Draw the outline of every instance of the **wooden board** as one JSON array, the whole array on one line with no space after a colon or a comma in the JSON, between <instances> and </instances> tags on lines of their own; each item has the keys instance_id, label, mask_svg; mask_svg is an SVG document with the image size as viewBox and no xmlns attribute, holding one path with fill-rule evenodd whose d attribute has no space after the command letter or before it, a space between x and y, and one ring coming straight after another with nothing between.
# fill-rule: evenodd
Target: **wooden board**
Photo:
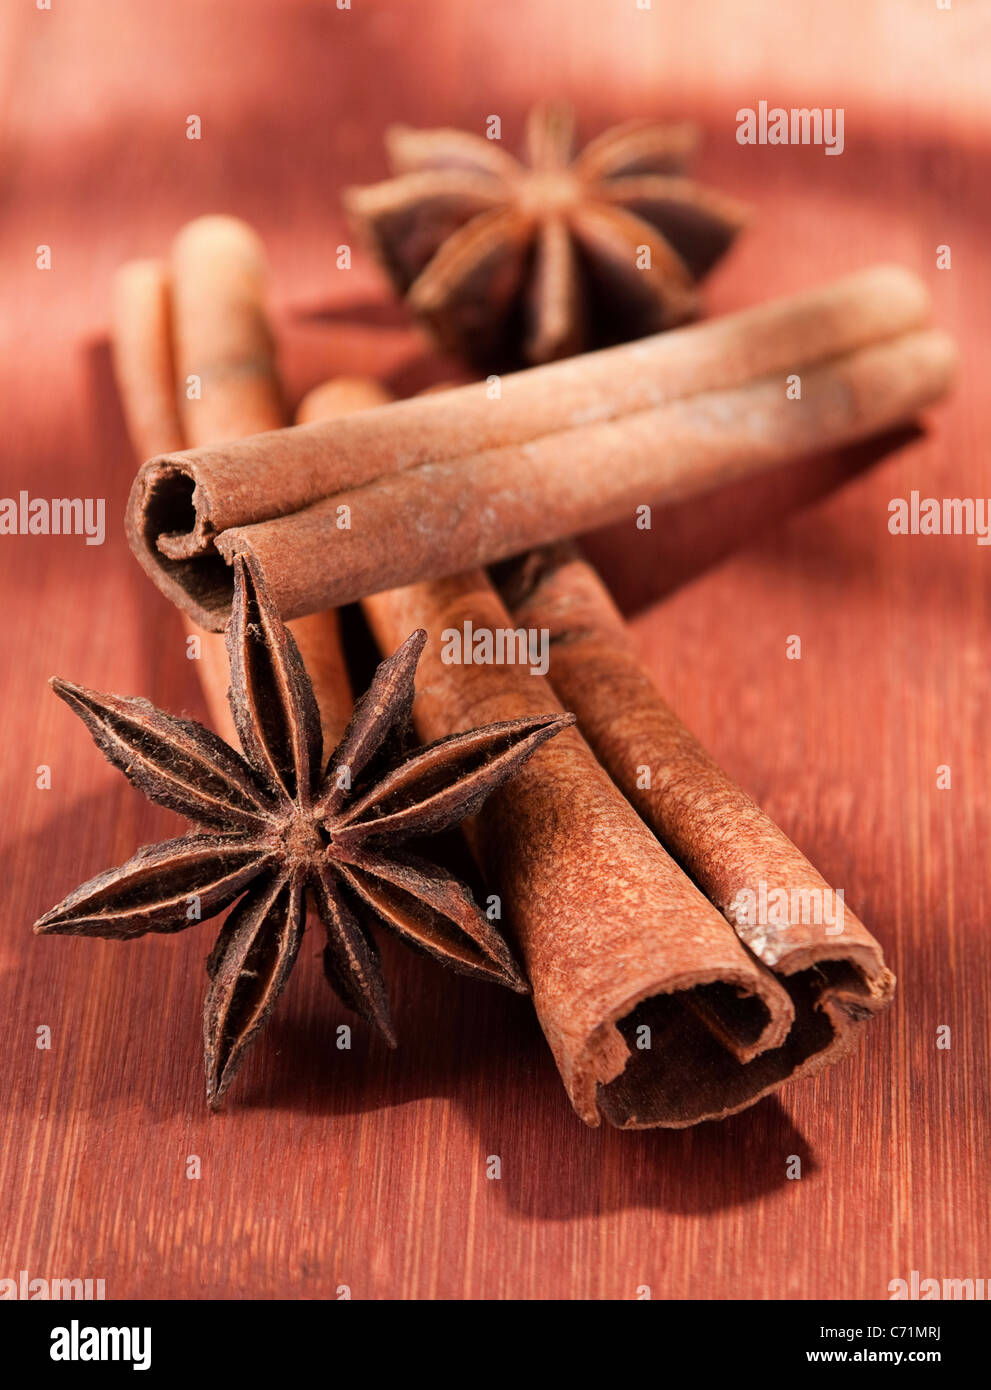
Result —
<instances>
[{"instance_id":1,"label":"wooden board","mask_svg":"<svg viewBox=\"0 0 991 1390\"><path fill-rule=\"evenodd\" d=\"M988 117L979 100L991 26L987 4L805 3L487 4L354 0L349 12L324 3L56 0L52 11L10 5L0 20L0 261L5 495L108 497L111 531L101 548L74 538L0 537L5 646L0 1015L4 1056L0 1152L0 1276L103 1277L109 1297L248 1297L513 1298L745 1297L885 1297L894 1277L988 1275L988 738L988 553L973 537L891 537L887 502L916 488L933 497L988 495ZM127 256L162 253L185 218L223 209L254 221L270 245L287 374L294 395L335 371L370 371L409 391L447 373L396 313L364 257L337 272L341 186L382 174L381 131L390 120L475 126L497 112L512 145L528 101L551 91L576 99L587 135L628 114L695 115L707 131L699 175L753 201L756 224L712 281L709 307L719 312L887 258L913 266L933 285L937 321L959 336L966 370L953 404L934 413L928 435L878 459L870 450L813 463L658 518L651 534L616 529L590 541L665 692L713 751L799 843L882 940L900 982L896 1004L852 1060L729 1121L684 1132L590 1132L574 1116L527 1001L451 978L388 943L385 955L402 1047L391 1055L356 1025L352 1050L336 1050L336 1025L351 1020L326 992L313 935L285 998L222 1116L210 1118L204 1105L198 1017L213 927L128 944L32 938L29 923L75 884L176 828L110 769L44 682L52 672L203 715L178 618L137 569L122 538L121 513L133 466L114 394L105 343L110 275ZM758 101L845 106L846 150L738 147L734 112ZM202 117L202 141L185 140L187 115ZM52 246L53 269L35 269L39 245ZM952 271L935 269L940 244L952 247ZM785 659L790 635L802 637L802 660ZM801 1181L785 1177L790 1155L802 1158ZM501 1179L486 1178L487 1156L501 1157ZM937 789L938 766L950 765L952 788Z\"/></svg>"}]
</instances>

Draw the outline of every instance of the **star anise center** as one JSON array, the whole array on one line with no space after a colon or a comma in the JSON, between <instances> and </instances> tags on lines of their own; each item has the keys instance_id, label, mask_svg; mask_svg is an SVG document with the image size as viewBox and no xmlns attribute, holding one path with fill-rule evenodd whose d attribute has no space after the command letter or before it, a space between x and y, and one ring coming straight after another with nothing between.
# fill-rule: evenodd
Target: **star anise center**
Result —
<instances>
[{"instance_id":1,"label":"star anise center","mask_svg":"<svg viewBox=\"0 0 991 1390\"><path fill-rule=\"evenodd\" d=\"M322 856L326 843L318 822L312 812L308 813L298 810L286 818L282 828L281 837L286 857L290 862L299 864L314 863Z\"/></svg>"},{"instance_id":2,"label":"star anise center","mask_svg":"<svg viewBox=\"0 0 991 1390\"><path fill-rule=\"evenodd\" d=\"M518 205L524 213L537 217L562 212L578 204L584 196L584 185L579 177L567 170L523 170L515 184L515 192Z\"/></svg>"}]
</instances>

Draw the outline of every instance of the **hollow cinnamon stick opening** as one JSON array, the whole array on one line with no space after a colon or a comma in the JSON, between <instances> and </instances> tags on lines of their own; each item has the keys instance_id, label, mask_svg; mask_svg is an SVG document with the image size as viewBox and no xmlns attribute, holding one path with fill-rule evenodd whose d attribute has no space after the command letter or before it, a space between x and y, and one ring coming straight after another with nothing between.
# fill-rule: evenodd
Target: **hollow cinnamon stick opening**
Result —
<instances>
[{"instance_id":1,"label":"hollow cinnamon stick opening","mask_svg":"<svg viewBox=\"0 0 991 1390\"><path fill-rule=\"evenodd\" d=\"M208 626L223 625L232 584L224 560L243 547L256 552L283 612L291 616L430 572L421 567L425 540L418 529L384 540L374 528L382 515L427 498L430 544L447 527L443 564L451 570L498 558L498 538L513 534L513 545L527 546L601 523L630 505L629 491L616 487L635 458L639 501L661 501L779 461L798 450L844 442L905 418L944 390L952 369L952 349L945 339L915 333L929 313L928 293L916 277L895 267L877 267L815 290L667 334L508 376L495 386L485 383L363 411L344 421L300 425L216 447L152 458L136 477L127 513L129 539L141 563L165 592ZM786 400L784 376L802 374L802 400ZM362 508L350 531L339 526L341 504ZM531 490L551 460L559 460L540 492Z\"/></svg>"},{"instance_id":2,"label":"hollow cinnamon stick opening","mask_svg":"<svg viewBox=\"0 0 991 1390\"><path fill-rule=\"evenodd\" d=\"M805 1030L821 1040L810 1052L804 1073L833 1062L856 1043L860 1025L890 1002L895 983L878 942L779 827L721 769L663 699L636 653L630 632L598 575L571 545L563 545L515 561L500 574L500 587L516 624L546 630L549 637L549 680L566 706L577 714L580 729L609 773L662 843L731 923L748 949L782 980L796 1007L795 1033Z\"/></svg>"}]
</instances>

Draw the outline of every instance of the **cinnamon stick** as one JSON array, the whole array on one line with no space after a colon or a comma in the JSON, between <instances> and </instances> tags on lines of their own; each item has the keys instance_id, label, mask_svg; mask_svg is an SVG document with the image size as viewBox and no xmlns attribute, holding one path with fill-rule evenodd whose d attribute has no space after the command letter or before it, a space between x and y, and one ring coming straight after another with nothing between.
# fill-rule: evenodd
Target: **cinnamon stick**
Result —
<instances>
[{"instance_id":1,"label":"cinnamon stick","mask_svg":"<svg viewBox=\"0 0 991 1390\"><path fill-rule=\"evenodd\" d=\"M274 341L265 306L266 263L263 245L251 229L234 218L213 216L196 219L180 232L173 245L171 272L161 262L139 262L123 267L116 281L114 328L115 369L133 442L145 454L163 447L157 431L171 430L172 438L197 446L282 427L288 419L275 358ZM327 748L337 745L351 713L351 696L336 613L324 611L293 622L291 628L313 681ZM227 702L228 664L223 640L190 624L188 629L201 637L200 679L215 728L228 740L237 741ZM363 382L349 396L346 385L337 392L334 408L341 414L363 405Z\"/></svg>"},{"instance_id":2,"label":"cinnamon stick","mask_svg":"<svg viewBox=\"0 0 991 1390\"><path fill-rule=\"evenodd\" d=\"M920 330L930 307L924 286L907 271L880 266L819 289L724 318L507 377L496 400L485 383L361 412L347 421L299 426L226 446L154 458L138 473L128 506L128 533L136 555L161 588L208 626L220 627L227 616L231 586L226 562L240 549L254 553L283 612L289 617L417 578L439 576L618 519L638 505L680 498L815 449L840 445L904 421L947 390L956 358L952 344L944 335ZM801 399L788 398L785 378L801 376Z\"/></svg>"},{"instance_id":3,"label":"cinnamon stick","mask_svg":"<svg viewBox=\"0 0 991 1390\"><path fill-rule=\"evenodd\" d=\"M186 225L173 245L174 311L176 364L180 384L195 376L199 395L186 390L180 393L186 437L191 446L216 444L284 426L289 417L277 368L274 338L265 306L267 267L264 245L251 228L234 218L209 215ZM351 715L352 697L336 611L324 608L289 624L313 684L319 707L325 748L337 746ZM340 414L356 407L339 392L337 408Z\"/></svg>"},{"instance_id":4,"label":"cinnamon stick","mask_svg":"<svg viewBox=\"0 0 991 1390\"><path fill-rule=\"evenodd\" d=\"M945 392L954 356L947 337L933 331L904 336L803 372L802 401L787 401L781 380L767 378L733 391L707 393L603 425L591 425L543 438L521 448L494 451L447 464L425 465L340 493L293 516L229 530L218 538L217 547L226 560L239 552L251 552L271 580L279 602L291 615L324 603L345 603L388 587L496 561L540 544L634 516L638 504L672 502L798 457L890 429Z\"/></svg>"},{"instance_id":5,"label":"cinnamon stick","mask_svg":"<svg viewBox=\"0 0 991 1390\"><path fill-rule=\"evenodd\" d=\"M126 263L116 272L113 289L112 348L115 376L131 443L139 456L161 449L180 449L192 439L184 433L179 407L174 358L172 277L167 262L149 259ZM205 630L186 612L181 615L187 636L199 640L197 671L212 725L223 738L237 746L237 733L226 695L228 680L228 662L224 640L219 634Z\"/></svg>"},{"instance_id":6,"label":"cinnamon stick","mask_svg":"<svg viewBox=\"0 0 991 1390\"><path fill-rule=\"evenodd\" d=\"M549 680L565 705L576 713L582 732L609 773L659 839L732 924L747 947L782 979L796 1006L796 1017L822 1038L812 1060L823 1067L853 1047L862 1024L890 1002L895 983L878 942L779 827L721 769L663 699L636 654L630 632L598 575L571 545L536 553L510 565L499 582L516 624L548 632Z\"/></svg>"},{"instance_id":7,"label":"cinnamon stick","mask_svg":"<svg viewBox=\"0 0 991 1390\"><path fill-rule=\"evenodd\" d=\"M182 450L185 442L177 407L172 344L172 303L169 267L163 260L147 259L131 261L118 269L113 282L111 343L115 376L131 442L137 454Z\"/></svg>"},{"instance_id":8,"label":"cinnamon stick","mask_svg":"<svg viewBox=\"0 0 991 1390\"><path fill-rule=\"evenodd\" d=\"M214 215L198 218L182 228L172 244L173 332L180 409L185 434L192 446L221 443L284 426L288 416L277 368L274 338L265 308L266 260L263 244L251 228L235 218Z\"/></svg>"}]
</instances>

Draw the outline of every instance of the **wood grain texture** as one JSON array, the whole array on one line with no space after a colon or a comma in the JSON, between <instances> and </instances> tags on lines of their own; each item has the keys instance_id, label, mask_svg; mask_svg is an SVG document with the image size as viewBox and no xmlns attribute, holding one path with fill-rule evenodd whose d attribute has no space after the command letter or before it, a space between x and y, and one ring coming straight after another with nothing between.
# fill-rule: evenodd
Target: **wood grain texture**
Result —
<instances>
[{"instance_id":1,"label":"wood grain texture","mask_svg":"<svg viewBox=\"0 0 991 1390\"><path fill-rule=\"evenodd\" d=\"M3 494L107 496L112 530L102 548L71 538L0 537L5 630L2 891L3 1110L0 1119L0 1275L105 1277L109 1297L336 1297L535 1297L671 1297L886 1297L892 1277L988 1275L988 1056L991 979L988 962L988 551L971 537L890 537L886 504L914 488L935 496L987 496L989 120L974 63L991 38L987 4L926 5L833 3L570 4L355 0L351 11L304 3L84 0L48 11L8 6L0 23L0 104ZM129 944L32 938L29 923L78 882L176 828L111 770L43 682L53 673L203 715L179 620L130 559L120 522L133 466L111 383L106 337L112 270L128 256L162 254L185 218L225 210L254 222L270 248L285 368L293 397L334 372L370 372L406 393L449 374L390 304L366 257L338 272L339 188L382 175L381 130L389 120L474 125L499 112L513 142L530 99L551 90L576 99L586 134L628 114L696 115L706 128L699 176L755 203L758 221L710 284L709 308L723 311L888 257L914 267L932 284L938 322L959 336L966 364L960 389L923 438L825 459L665 514L648 534L618 527L589 540L668 699L734 777L765 806L882 941L900 985L895 1005L852 1060L729 1121L680 1132L587 1131L574 1116L526 999L452 978L387 941L384 954L402 1047L390 1055L328 995L311 935L285 998L222 1116L205 1112L198 1021L212 928ZM736 146L735 111L763 97L786 104L846 106L846 152ZM953 271L935 270L937 245L952 246ZM353 1024L353 1049L337 1051L336 1027ZM203 140L185 140L187 115L201 115ZM53 246L53 270L34 268L40 243ZM802 661L785 660L788 635L802 636ZM937 765L952 766L952 790L937 790ZM802 1181L785 1179L788 1156L802 1157ZM501 1180L486 1179L486 1156L501 1156ZM40 764L52 767L52 790L35 787ZM941 1024L953 1030L950 1051L935 1049ZM40 1025L52 1027L51 1050L35 1046Z\"/></svg>"}]
</instances>

